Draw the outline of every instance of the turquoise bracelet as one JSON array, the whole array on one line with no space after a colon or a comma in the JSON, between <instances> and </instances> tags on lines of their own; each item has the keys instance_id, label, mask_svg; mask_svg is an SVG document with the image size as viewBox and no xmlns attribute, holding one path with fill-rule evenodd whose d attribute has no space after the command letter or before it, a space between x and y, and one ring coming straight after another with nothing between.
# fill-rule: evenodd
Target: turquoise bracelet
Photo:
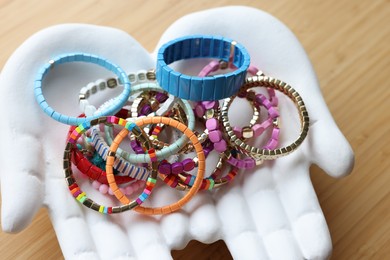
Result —
<instances>
[{"instance_id":1,"label":"turquoise bracelet","mask_svg":"<svg viewBox=\"0 0 390 260\"><path fill-rule=\"evenodd\" d=\"M156 70L156 79L163 89L169 93L180 98L195 101L208 101L224 99L237 93L240 87L245 81L247 70L250 64L250 57L244 46L230 39L219 36L191 35L170 41L162 46L158 52ZM215 58L219 60L223 60L235 66L237 70L221 75L215 75L203 77L186 75L173 70L168 65L176 61L195 58Z\"/></svg>"},{"instance_id":2,"label":"turquoise bracelet","mask_svg":"<svg viewBox=\"0 0 390 260\"><path fill-rule=\"evenodd\" d=\"M37 101L43 111L55 120L68 125L78 125L100 117L114 114L120 110L128 99L130 92L130 82L125 72L118 66L106 59L91 54L83 53L71 53L69 54L61 55L51 60L40 69L36 77L34 84L34 94ZM84 62L96 64L111 71L116 74L123 84L124 88L123 92L118 96L116 98L116 102L100 112L88 117L82 118L68 116L59 113L49 106L42 93L42 81L46 75L54 66L71 62Z\"/></svg>"}]
</instances>

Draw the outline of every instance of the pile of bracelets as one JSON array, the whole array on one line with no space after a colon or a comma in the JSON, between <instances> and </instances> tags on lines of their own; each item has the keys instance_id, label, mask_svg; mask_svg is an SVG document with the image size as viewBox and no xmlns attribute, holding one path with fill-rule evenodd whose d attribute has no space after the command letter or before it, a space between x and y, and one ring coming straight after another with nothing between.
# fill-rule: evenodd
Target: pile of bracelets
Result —
<instances>
[{"instance_id":1,"label":"pile of bracelets","mask_svg":"<svg viewBox=\"0 0 390 260\"><path fill-rule=\"evenodd\" d=\"M127 73L117 65L107 59L87 53L68 53L55 57L40 69L34 83L34 94L41 109L53 119L70 127L64 143L63 166L66 183L72 196L81 204L103 214L112 214L132 210L142 214L157 215L178 211L201 190L227 189L236 176L248 169L259 167L266 160L273 160L295 151L306 138L309 127L309 116L300 94L288 84L264 74L254 65L250 63L250 57L244 46L230 39L218 36L192 35L169 41L158 50L156 68ZM114 73L116 77L97 80L81 87L78 97L80 114L71 116L61 114L50 107L42 92L43 80L48 72L62 63L79 62L93 63ZM279 107L291 101L296 106L300 122L299 135L289 145L280 145L280 119ZM254 112L246 126L233 125L229 118L229 111L235 99L247 102ZM176 189L184 195L176 202L167 201L165 206L152 207L150 203L142 204L152 196L152 191L163 186ZM197 76L187 75L174 70L169 65L176 61L203 58L211 59ZM91 186L105 196L111 197L116 203L109 206L101 205L84 192L86 184ZM116 87L123 91L116 97L109 99L100 105L91 104L90 96L103 95ZM216 154L217 162L206 166L206 160L212 152ZM81 183L82 174L86 177Z\"/></svg>"}]
</instances>

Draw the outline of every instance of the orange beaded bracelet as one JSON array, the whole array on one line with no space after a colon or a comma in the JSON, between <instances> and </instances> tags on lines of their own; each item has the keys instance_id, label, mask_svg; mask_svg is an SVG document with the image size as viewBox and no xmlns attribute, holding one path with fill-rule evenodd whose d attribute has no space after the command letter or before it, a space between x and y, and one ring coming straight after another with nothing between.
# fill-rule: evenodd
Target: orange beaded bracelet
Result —
<instances>
[{"instance_id":1,"label":"orange beaded bracelet","mask_svg":"<svg viewBox=\"0 0 390 260\"><path fill-rule=\"evenodd\" d=\"M149 124L162 124L174 127L180 131L188 137L192 143L198 158L198 169L196 177L192 187L188 191L186 195L178 201L172 204L166 206L153 208L151 207L138 206L132 209L142 214L151 215L167 214L178 210L184 206L196 193L200 187L204 176L205 168L205 156L201 145L196 135L185 125L171 118L165 117L147 117L138 119L135 123L138 127ZM120 144L130 131L125 127L115 138L111 146L107 157L106 166L107 179L110 186L118 200L123 204L129 204L129 200L119 189L116 183L113 172L113 166L115 159L115 154ZM148 154L153 161L158 159L154 154Z\"/></svg>"}]
</instances>

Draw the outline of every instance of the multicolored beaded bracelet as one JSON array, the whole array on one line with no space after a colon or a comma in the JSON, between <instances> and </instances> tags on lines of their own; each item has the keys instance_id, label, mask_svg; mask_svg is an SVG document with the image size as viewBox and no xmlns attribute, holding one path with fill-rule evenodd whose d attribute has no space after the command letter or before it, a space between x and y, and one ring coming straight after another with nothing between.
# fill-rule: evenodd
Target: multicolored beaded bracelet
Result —
<instances>
[{"instance_id":1,"label":"multicolored beaded bracelet","mask_svg":"<svg viewBox=\"0 0 390 260\"><path fill-rule=\"evenodd\" d=\"M87 122L100 117L114 114L121 109L127 100L130 94L130 82L124 71L117 65L105 59L92 54L82 53L71 53L69 54L61 55L52 59L39 70L34 83L34 94L37 101L43 111L53 119L62 123L70 125L78 125L84 122ZM116 102L102 111L90 117L82 118L73 117L61 114L50 107L42 93L42 82L47 73L55 66L65 63L69 63L70 62L84 62L96 64L113 72L120 78L123 83L124 89L122 93L116 98Z\"/></svg>"},{"instance_id":2,"label":"multicolored beaded bracelet","mask_svg":"<svg viewBox=\"0 0 390 260\"><path fill-rule=\"evenodd\" d=\"M154 215L171 213L178 210L186 204L196 193L200 187L204 175L205 167L205 158L202 147L194 133L185 125L171 118L163 117L145 117L137 120L135 125L140 126L150 124L163 124L174 127L182 132L193 143L198 159L198 169L196 178L192 187L183 198L176 202L166 206L154 208L150 207L139 206L133 209L141 214ZM123 140L127 135L130 129L124 128L115 138L110 148L109 154L107 158L106 171L109 184L118 200L119 200L124 204L128 204L129 200L119 189L115 181L113 173L113 165L115 158L116 151ZM153 163L158 163L157 155L155 151L149 153L150 159Z\"/></svg>"},{"instance_id":3,"label":"multicolored beaded bracelet","mask_svg":"<svg viewBox=\"0 0 390 260\"><path fill-rule=\"evenodd\" d=\"M250 57L244 46L230 39L218 36L194 35L190 35L173 40L163 45L159 50L157 55L156 78L159 84L169 93L180 98L194 101L219 100L233 95L238 91L246 76L246 73L250 63ZM190 76L175 71L168 65L176 61L193 58L214 58L224 60L233 64L238 70L221 75L216 75L205 77Z\"/></svg>"},{"instance_id":4,"label":"multicolored beaded bracelet","mask_svg":"<svg viewBox=\"0 0 390 260\"><path fill-rule=\"evenodd\" d=\"M128 132L130 130L136 137L141 139L141 142L148 153L145 156L154 152L146 135L136 124L128 122L126 120L113 116L109 116L107 117L101 117L88 122L88 121L81 124L71 133L68 139L64 153L63 160L63 165L65 176L69 189L74 197L82 204L87 207L104 214L111 214L118 213L132 209L140 204L148 197L156 183L157 171L157 164L154 160L152 163L152 169L144 190L138 198L121 206L104 206L97 203L87 197L86 193L81 190L76 181L73 175L71 164L71 157L72 149L76 144L78 139L92 126L100 124L114 124L123 126ZM108 183L115 181L115 178L111 167L111 172L107 173L107 177ZM110 161L111 166L113 165L113 157ZM114 193L118 191L113 189Z\"/></svg>"},{"instance_id":5,"label":"multicolored beaded bracelet","mask_svg":"<svg viewBox=\"0 0 390 260\"><path fill-rule=\"evenodd\" d=\"M240 91L247 91L247 89L257 87L263 87L272 88L283 93L293 101L298 110L301 123L301 128L299 137L289 145L281 148L275 149L256 148L244 143L241 139L236 136L233 129L230 124L228 116L228 109L235 97L235 96L225 99L221 111L221 116L224 127L225 130L230 139L230 143L237 147L242 152L257 161L270 160L286 155L297 149L304 140L307 135L309 128L309 117L304 103L298 92L286 83L268 76L261 75L248 78L245 84L241 87Z\"/></svg>"}]
</instances>

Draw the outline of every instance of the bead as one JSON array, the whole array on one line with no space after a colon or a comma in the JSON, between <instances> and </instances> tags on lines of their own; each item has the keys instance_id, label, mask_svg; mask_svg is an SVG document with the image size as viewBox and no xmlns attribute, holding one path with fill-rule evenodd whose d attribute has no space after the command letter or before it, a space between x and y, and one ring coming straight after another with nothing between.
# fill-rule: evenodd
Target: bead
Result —
<instances>
[{"instance_id":1,"label":"bead","mask_svg":"<svg viewBox=\"0 0 390 260\"><path fill-rule=\"evenodd\" d=\"M254 136L257 137L261 135L264 131L265 130L262 126L261 124L257 124L253 126L252 129L254 133Z\"/></svg>"},{"instance_id":2,"label":"bead","mask_svg":"<svg viewBox=\"0 0 390 260\"><path fill-rule=\"evenodd\" d=\"M275 118L279 116L279 112L278 111L275 107L271 106L268 110L269 115L271 118Z\"/></svg>"},{"instance_id":3,"label":"bead","mask_svg":"<svg viewBox=\"0 0 390 260\"><path fill-rule=\"evenodd\" d=\"M148 115L151 111L152 113L152 109L150 105L146 105L144 106L143 106L140 112L142 115Z\"/></svg>"},{"instance_id":4,"label":"bead","mask_svg":"<svg viewBox=\"0 0 390 260\"><path fill-rule=\"evenodd\" d=\"M267 144L264 148L264 149L268 149L269 150L274 149L276 148L278 143L277 140L273 139L270 139Z\"/></svg>"},{"instance_id":5,"label":"bead","mask_svg":"<svg viewBox=\"0 0 390 260\"><path fill-rule=\"evenodd\" d=\"M155 96L156 100L157 100L161 103L162 103L167 100L168 96L164 93L160 92L157 92Z\"/></svg>"},{"instance_id":6,"label":"bead","mask_svg":"<svg viewBox=\"0 0 390 260\"><path fill-rule=\"evenodd\" d=\"M176 162L172 164L171 167L172 174L175 174L176 175L183 172L183 168L184 168L181 162Z\"/></svg>"},{"instance_id":7,"label":"bead","mask_svg":"<svg viewBox=\"0 0 390 260\"><path fill-rule=\"evenodd\" d=\"M217 119L215 118L209 118L211 119L207 119L206 124L206 128L210 131L215 130L219 128L219 123Z\"/></svg>"},{"instance_id":8,"label":"bead","mask_svg":"<svg viewBox=\"0 0 390 260\"><path fill-rule=\"evenodd\" d=\"M275 140L278 140L279 136L280 130L279 128L274 128L272 132L272 134L271 138Z\"/></svg>"},{"instance_id":9,"label":"bead","mask_svg":"<svg viewBox=\"0 0 390 260\"><path fill-rule=\"evenodd\" d=\"M214 144L215 143L219 142L222 138L222 134L220 130L214 130L209 132L209 136L210 142L211 140Z\"/></svg>"},{"instance_id":10,"label":"bead","mask_svg":"<svg viewBox=\"0 0 390 260\"><path fill-rule=\"evenodd\" d=\"M186 158L188 159L184 159L182 162L183 168L183 170L187 172L193 170L195 167L195 163L192 159Z\"/></svg>"},{"instance_id":11,"label":"bead","mask_svg":"<svg viewBox=\"0 0 390 260\"><path fill-rule=\"evenodd\" d=\"M165 162L166 163L160 163L159 167L158 168L159 172L166 175L171 174L171 165L169 163Z\"/></svg>"},{"instance_id":12,"label":"bead","mask_svg":"<svg viewBox=\"0 0 390 260\"><path fill-rule=\"evenodd\" d=\"M99 187L99 191L103 194L107 194L109 186L108 188L108 185L104 184L103 184Z\"/></svg>"},{"instance_id":13,"label":"bead","mask_svg":"<svg viewBox=\"0 0 390 260\"><path fill-rule=\"evenodd\" d=\"M223 140L218 141L220 142L214 143L214 149L218 152L223 152L227 149L227 145L226 141L222 139Z\"/></svg>"},{"instance_id":14,"label":"bead","mask_svg":"<svg viewBox=\"0 0 390 260\"><path fill-rule=\"evenodd\" d=\"M100 189L99 188L101 184L97 181L96 180L92 182L92 187L96 189Z\"/></svg>"},{"instance_id":15,"label":"bead","mask_svg":"<svg viewBox=\"0 0 390 260\"><path fill-rule=\"evenodd\" d=\"M254 133L252 129L253 128L251 128L247 126L245 127L243 127L242 132L242 137L246 139L252 138Z\"/></svg>"},{"instance_id":16,"label":"bead","mask_svg":"<svg viewBox=\"0 0 390 260\"><path fill-rule=\"evenodd\" d=\"M216 107L217 103L216 101L203 101L202 103L204 107L206 110L209 109L214 109Z\"/></svg>"},{"instance_id":17,"label":"bead","mask_svg":"<svg viewBox=\"0 0 390 260\"><path fill-rule=\"evenodd\" d=\"M245 158L244 160L245 164L245 168L247 169L251 169L255 167L255 160L251 158Z\"/></svg>"},{"instance_id":18,"label":"bead","mask_svg":"<svg viewBox=\"0 0 390 260\"><path fill-rule=\"evenodd\" d=\"M200 118L203 117L204 113L205 115L205 109L201 104L197 104L199 105L196 105L195 110L195 115Z\"/></svg>"},{"instance_id":19,"label":"bead","mask_svg":"<svg viewBox=\"0 0 390 260\"><path fill-rule=\"evenodd\" d=\"M259 95L256 95L256 97L255 101L260 105L262 105L265 100L267 100L265 96L261 94L257 94Z\"/></svg>"},{"instance_id":20,"label":"bead","mask_svg":"<svg viewBox=\"0 0 390 260\"><path fill-rule=\"evenodd\" d=\"M214 109L210 109L206 110L205 114L207 119L213 118L215 114L215 113Z\"/></svg>"},{"instance_id":21,"label":"bead","mask_svg":"<svg viewBox=\"0 0 390 260\"><path fill-rule=\"evenodd\" d=\"M144 154L144 152L142 148L138 146L138 147L135 148L134 151L136 154Z\"/></svg>"},{"instance_id":22,"label":"bead","mask_svg":"<svg viewBox=\"0 0 390 260\"><path fill-rule=\"evenodd\" d=\"M246 164L245 161L241 160L238 160L236 164L236 167L241 169L245 169L246 168Z\"/></svg>"}]
</instances>

